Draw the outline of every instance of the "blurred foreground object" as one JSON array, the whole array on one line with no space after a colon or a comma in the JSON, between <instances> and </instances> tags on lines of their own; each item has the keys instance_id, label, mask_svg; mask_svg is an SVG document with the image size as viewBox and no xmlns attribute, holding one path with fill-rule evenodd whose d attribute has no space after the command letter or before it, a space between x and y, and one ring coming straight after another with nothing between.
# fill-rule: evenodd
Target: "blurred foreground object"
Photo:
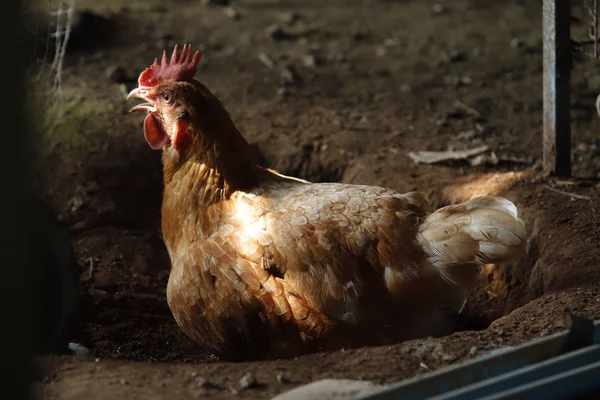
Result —
<instances>
[{"instance_id":1,"label":"blurred foreground object","mask_svg":"<svg viewBox=\"0 0 600 400\"><path fill-rule=\"evenodd\" d=\"M353 397L354 400L374 400L393 399L412 400L429 399L434 400L499 399L568 399L599 398L600 382L600 320L592 321L569 313L572 322L569 330L530 341L514 347L505 347L480 357L390 385L378 391Z\"/></svg>"},{"instance_id":2,"label":"blurred foreground object","mask_svg":"<svg viewBox=\"0 0 600 400\"><path fill-rule=\"evenodd\" d=\"M3 51L9 61L4 63L4 93L10 99L1 109L1 118L10 141L0 161L0 177L3 187L0 206L3 211L0 244L1 263L0 270L0 317L2 321L2 337L0 341L0 383L2 384L3 398L10 399L21 399L30 398L27 388L27 381L31 358L31 342L33 322L37 317L33 312L34 297L38 295L27 283L31 277L31 272L27 242L27 228L31 226L32 222L26 209L24 188L27 174L26 143L28 132L25 122L25 96L24 73L26 69L25 61L27 49L22 46L24 39L24 26L21 13L21 2L10 1L4 2L2 27L4 40L2 44Z\"/></svg>"},{"instance_id":3,"label":"blurred foreground object","mask_svg":"<svg viewBox=\"0 0 600 400\"><path fill-rule=\"evenodd\" d=\"M38 303L40 319L37 323L39 327L34 347L35 354L62 353L67 352L68 342L66 335L68 329L76 307L79 289L79 267L74 253L71 246L66 228L62 226L48 206L36 197L31 196L31 215L33 219L31 242L32 266L34 272L33 283L40 291L40 298Z\"/></svg>"}]
</instances>

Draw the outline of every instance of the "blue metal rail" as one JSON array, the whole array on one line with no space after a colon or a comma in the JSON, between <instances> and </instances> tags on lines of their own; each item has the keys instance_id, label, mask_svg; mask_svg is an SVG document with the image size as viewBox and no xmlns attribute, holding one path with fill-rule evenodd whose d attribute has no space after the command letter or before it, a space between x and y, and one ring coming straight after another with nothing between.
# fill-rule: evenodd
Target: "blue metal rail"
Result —
<instances>
[{"instance_id":1,"label":"blue metal rail","mask_svg":"<svg viewBox=\"0 0 600 400\"><path fill-rule=\"evenodd\" d=\"M453 366L419 376L388 386L377 392L354 397L353 400L423 400L472 400L476 399L495 400L518 399L568 399L596 391L600 391L600 320L595 322L574 317L571 329L513 347L500 350L484 356Z\"/></svg>"}]
</instances>

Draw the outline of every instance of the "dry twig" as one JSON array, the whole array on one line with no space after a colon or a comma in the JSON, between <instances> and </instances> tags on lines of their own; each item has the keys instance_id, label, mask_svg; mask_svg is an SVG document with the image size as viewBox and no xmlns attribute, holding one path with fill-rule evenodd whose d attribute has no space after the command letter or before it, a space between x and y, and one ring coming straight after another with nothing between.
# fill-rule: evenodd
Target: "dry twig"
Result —
<instances>
[{"instance_id":1,"label":"dry twig","mask_svg":"<svg viewBox=\"0 0 600 400\"><path fill-rule=\"evenodd\" d=\"M591 200L591 197L577 194L564 191L554 188L548 185L543 185L544 187L545 188L553 192L564 195L569 196L576 199L585 200Z\"/></svg>"}]
</instances>

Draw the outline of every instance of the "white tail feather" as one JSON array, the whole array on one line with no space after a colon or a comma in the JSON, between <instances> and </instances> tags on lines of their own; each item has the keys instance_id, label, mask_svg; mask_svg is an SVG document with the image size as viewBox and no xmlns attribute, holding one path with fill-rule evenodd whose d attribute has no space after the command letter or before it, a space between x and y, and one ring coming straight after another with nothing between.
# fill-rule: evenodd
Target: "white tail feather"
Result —
<instances>
[{"instance_id":1,"label":"white tail feather","mask_svg":"<svg viewBox=\"0 0 600 400\"><path fill-rule=\"evenodd\" d=\"M465 203L442 208L427 217L419 229L418 240L427 255L429 260L434 267L439 269L444 278L453 282L453 277L463 265L468 265L506 262L519 256L523 251L526 241L526 231L524 223L518 216L517 207L505 198L485 196L475 198Z\"/></svg>"}]
</instances>

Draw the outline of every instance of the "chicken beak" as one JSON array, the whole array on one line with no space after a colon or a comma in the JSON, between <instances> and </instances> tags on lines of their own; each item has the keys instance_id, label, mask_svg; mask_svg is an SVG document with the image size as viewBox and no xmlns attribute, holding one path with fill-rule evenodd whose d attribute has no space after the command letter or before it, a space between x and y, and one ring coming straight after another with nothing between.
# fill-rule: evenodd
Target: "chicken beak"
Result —
<instances>
[{"instance_id":1,"label":"chicken beak","mask_svg":"<svg viewBox=\"0 0 600 400\"><path fill-rule=\"evenodd\" d=\"M146 112L150 113L155 112L157 111L155 107L152 104L148 103L143 103L138 105L137 105L130 109L129 112Z\"/></svg>"},{"instance_id":2,"label":"chicken beak","mask_svg":"<svg viewBox=\"0 0 600 400\"><path fill-rule=\"evenodd\" d=\"M127 95L127 99L134 98L139 98L148 102L137 105L128 111L130 112L147 112L149 113L158 111L151 103L149 98L147 89L138 87L134 89Z\"/></svg>"},{"instance_id":3,"label":"chicken beak","mask_svg":"<svg viewBox=\"0 0 600 400\"><path fill-rule=\"evenodd\" d=\"M144 87L138 87L132 90L131 90L127 96L127 99L134 98L138 98L142 99L147 100L148 93L148 89Z\"/></svg>"}]
</instances>

